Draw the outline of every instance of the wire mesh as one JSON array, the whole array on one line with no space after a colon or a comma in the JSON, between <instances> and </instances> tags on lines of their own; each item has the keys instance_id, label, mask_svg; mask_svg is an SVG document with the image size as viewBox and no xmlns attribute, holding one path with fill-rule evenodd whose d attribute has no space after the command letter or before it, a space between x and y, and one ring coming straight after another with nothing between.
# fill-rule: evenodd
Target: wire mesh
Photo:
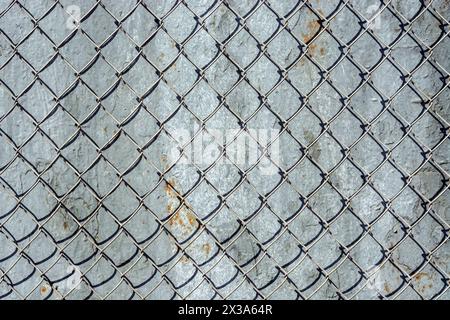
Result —
<instances>
[{"instance_id":1,"label":"wire mesh","mask_svg":"<svg viewBox=\"0 0 450 320\"><path fill-rule=\"evenodd\" d=\"M390 0L379 1L259 0L200 1L140 0L134 1L5 0L0 3L0 295L4 299L449 299L449 223L450 219L449 162L449 29L450 3L444 0L414 1ZM243 162L233 156L233 149L244 146Z\"/></svg>"}]
</instances>

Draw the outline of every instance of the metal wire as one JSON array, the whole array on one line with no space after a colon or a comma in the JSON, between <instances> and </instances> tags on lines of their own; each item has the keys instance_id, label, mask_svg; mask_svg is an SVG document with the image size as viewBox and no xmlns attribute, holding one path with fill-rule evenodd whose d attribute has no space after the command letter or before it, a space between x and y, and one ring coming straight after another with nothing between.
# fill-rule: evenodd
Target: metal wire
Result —
<instances>
[{"instance_id":1,"label":"metal wire","mask_svg":"<svg viewBox=\"0 0 450 320\"><path fill-rule=\"evenodd\" d=\"M445 1L408 1L373 1L206 1L40 1L13 0L1 7L0 20L1 46L0 77L2 106L0 112L0 297L7 299L324 299L447 299L449 294L449 147L448 79L449 4ZM218 123L235 130L232 139L214 145L219 152L210 163L182 163L202 135L211 137ZM260 152L255 162L247 166L237 163L227 152L244 135L255 142ZM252 129L269 127L277 133L268 144L262 144ZM197 125L187 141L179 142L175 131L184 123ZM264 160L277 168L269 177L257 173ZM278 142L282 160L277 162L270 150ZM175 160L164 151L175 145L180 151Z\"/></svg>"}]
</instances>

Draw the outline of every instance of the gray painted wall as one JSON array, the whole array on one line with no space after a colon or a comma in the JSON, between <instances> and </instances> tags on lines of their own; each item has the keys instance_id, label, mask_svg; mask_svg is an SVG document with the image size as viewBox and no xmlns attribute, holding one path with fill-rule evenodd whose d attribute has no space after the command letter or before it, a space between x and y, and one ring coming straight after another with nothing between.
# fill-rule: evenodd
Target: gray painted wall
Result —
<instances>
[{"instance_id":1,"label":"gray painted wall","mask_svg":"<svg viewBox=\"0 0 450 320\"><path fill-rule=\"evenodd\" d=\"M388 1L387 8L378 1L219 1L100 1L3 1L0 5L0 295L4 299L81 299L256 298L285 299L390 298L413 299L448 298L450 201L449 180L449 28L450 9L448 1ZM235 166L227 148L227 159L215 134L235 132L246 138L246 132L272 133L273 145L265 146L266 157L249 160L258 152L245 146L244 163ZM209 156L197 161L183 161L174 150L181 146L185 156L202 154L186 138L207 143ZM364 21L373 18L368 28Z\"/></svg>"}]
</instances>

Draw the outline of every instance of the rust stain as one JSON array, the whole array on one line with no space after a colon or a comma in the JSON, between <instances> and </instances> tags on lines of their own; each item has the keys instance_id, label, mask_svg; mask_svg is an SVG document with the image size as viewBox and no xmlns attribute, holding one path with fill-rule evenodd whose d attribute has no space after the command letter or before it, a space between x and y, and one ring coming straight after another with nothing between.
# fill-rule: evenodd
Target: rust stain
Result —
<instances>
[{"instance_id":1,"label":"rust stain","mask_svg":"<svg viewBox=\"0 0 450 320\"><path fill-rule=\"evenodd\" d=\"M325 48L321 47L319 48L317 44L313 43L312 43L308 45L309 50L308 51L312 57L317 55L317 51L319 52L320 56L324 56L326 52ZM300 62L303 64L306 62L302 61Z\"/></svg>"},{"instance_id":2,"label":"rust stain","mask_svg":"<svg viewBox=\"0 0 450 320\"><path fill-rule=\"evenodd\" d=\"M414 279L419 282L423 280L426 278L430 280L433 278L427 273L425 272L420 272L414 276ZM431 284L427 284L423 283L418 287L418 291L422 293L425 293L426 289L430 289L434 286Z\"/></svg>"},{"instance_id":3,"label":"rust stain","mask_svg":"<svg viewBox=\"0 0 450 320\"><path fill-rule=\"evenodd\" d=\"M47 291L47 288L44 286L43 285L40 289L40 293L43 295L45 295Z\"/></svg>"},{"instance_id":4,"label":"rust stain","mask_svg":"<svg viewBox=\"0 0 450 320\"><path fill-rule=\"evenodd\" d=\"M204 245L203 243L202 249L207 256L210 254L211 250L211 245L209 243L205 243Z\"/></svg>"},{"instance_id":5,"label":"rust stain","mask_svg":"<svg viewBox=\"0 0 450 320\"><path fill-rule=\"evenodd\" d=\"M414 279L418 281L420 281L424 278L423 277L431 278L430 277L427 273L423 272L422 272L418 273L418 274L414 276Z\"/></svg>"},{"instance_id":6,"label":"rust stain","mask_svg":"<svg viewBox=\"0 0 450 320\"><path fill-rule=\"evenodd\" d=\"M168 221L168 225L171 229L177 233L180 232L184 234L190 234L197 228L199 224L197 221L196 217L192 212L185 200L181 199L182 203L182 207L178 208L180 202L179 193L177 190L181 190L177 186L177 182L175 178L171 177L166 180L164 188L165 193L168 198L168 202L166 208L169 215L172 215ZM166 170L169 168L167 156L162 154L161 160ZM174 213L175 209L177 211Z\"/></svg>"},{"instance_id":7,"label":"rust stain","mask_svg":"<svg viewBox=\"0 0 450 320\"><path fill-rule=\"evenodd\" d=\"M391 290L388 284L386 283L384 283L384 289L386 293L390 293L391 291Z\"/></svg>"},{"instance_id":8,"label":"rust stain","mask_svg":"<svg viewBox=\"0 0 450 320\"><path fill-rule=\"evenodd\" d=\"M197 228L199 224L195 216L188 207L185 202L182 207L178 209L168 221L169 227L174 228L181 228L182 233L188 234ZM172 214L175 209L174 203L179 201L178 198L178 194L176 190L176 180L173 178L169 178L166 183L165 188L165 192L169 199L169 202L166 207L169 214Z\"/></svg>"},{"instance_id":9,"label":"rust stain","mask_svg":"<svg viewBox=\"0 0 450 320\"><path fill-rule=\"evenodd\" d=\"M308 50L311 56L315 56L319 51L319 54L323 56L326 52L325 48L321 47L318 47L317 43L311 43L311 42L321 29L320 20L312 20L308 22L306 27L307 31L308 32L304 33L302 38L304 43L308 46ZM304 64L304 61L303 63L300 64Z\"/></svg>"},{"instance_id":10,"label":"rust stain","mask_svg":"<svg viewBox=\"0 0 450 320\"><path fill-rule=\"evenodd\" d=\"M177 195L177 194L174 188L175 184L175 179L173 178L169 178L165 184L165 189L164 187L166 194L170 197L176 197Z\"/></svg>"},{"instance_id":11,"label":"rust stain","mask_svg":"<svg viewBox=\"0 0 450 320\"><path fill-rule=\"evenodd\" d=\"M180 212L177 212L170 218L168 222L169 226L180 225L180 226L184 226L184 223L180 216Z\"/></svg>"},{"instance_id":12,"label":"rust stain","mask_svg":"<svg viewBox=\"0 0 450 320\"><path fill-rule=\"evenodd\" d=\"M65 221L64 220L63 226L64 230L67 230L69 227L67 222Z\"/></svg>"},{"instance_id":13,"label":"rust stain","mask_svg":"<svg viewBox=\"0 0 450 320\"><path fill-rule=\"evenodd\" d=\"M196 217L189 211L185 214L187 215L188 222L191 226L195 226L197 223Z\"/></svg>"},{"instance_id":14,"label":"rust stain","mask_svg":"<svg viewBox=\"0 0 450 320\"><path fill-rule=\"evenodd\" d=\"M189 261L188 257L183 255L180 260L182 264L186 264L190 262Z\"/></svg>"},{"instance_id":15,"label":"rust stain","mask_svg":"<svg viewBox=\"0 0 450 320\"><path fill-rule=\"evenodd\" d=\"M169 226L174 227L176 226L183 227L184 232L188 233L192 231L199 226L196 218L195 216L188 208L182 207L170 218L168 222Z\"/></svg>"},{"instance_id":16,"label":"rust stain","mask_svg":"<svg viewBox=\"0 0 450 320\"><path fill-rule=\"evenodd\" d=\"M314 37L318 32L320 29L320 24L318 20L311 20L307 25L307 33L305 34L303 34L303 40L305 43L309 43Z\"/></svg>"}]
</instances>

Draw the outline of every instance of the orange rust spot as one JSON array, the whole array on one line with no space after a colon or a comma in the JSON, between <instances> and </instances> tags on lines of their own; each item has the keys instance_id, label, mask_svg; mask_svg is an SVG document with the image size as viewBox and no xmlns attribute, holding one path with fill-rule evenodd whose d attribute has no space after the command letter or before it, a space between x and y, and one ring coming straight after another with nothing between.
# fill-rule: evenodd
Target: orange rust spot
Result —
<instances>
[{"instance_id":1,"label":"orange rust spot","mask_svg":"<svg viewBox=\"0 0 450 320\"><path fill-rule=\"evenodd\" d=\"M48 289L44 286L43 285L40 289L40 293L43 295L46 294L47 290Z\"/></svg>"},{"instance_id":2,"label":"orange rust spot","mask_svg":"<svg viewBox=\"0 0 450 320\"><path fill-rule=\"evenodd\" d=\"M319 20L312 20L307 23L307 30L306 34L303 34L303 38L302 38L304 43L307 44L309 53L313 56L316 55L318 49L321 56L325 55L325 48L318 48L318 45L315 43L310 43L313 39L318 33L319 32L321 27L320 22Z\"/></svg>"},{"instance_id":3,"label":"orange rust spot","mask_svg":"<svg viewBox=\"0 0 450 320\"><path fill-rule=\"evenodd\" d=\"M420 272L414 276L414 279L419 282L423 280L425 278L430 279L432 278L428 273L424 272ZM419 292L424 293L427 288L429 289L433 287L433 285L431 284L422 283L418 289Z\"/></svg>"},{"instance_id":4,"label":"orange rust spot","mask_svg":"<svg viewBox=\"0 0 450 320\"><path fill-rule=\"evenodd\" d=\"M423 276L424 277L430 278L428 274L424 272L422 272L418 273L418 274L414 276L414 279L418 281L422 280Z\"/></svg>"},{"instance_id":5,"label":"orange rust spot","mask_svg":"<svg viewBox=\"0 0 450 320\"><path fill-rule=\"evenodd\" d=\"M308 28L307 34L305 34L303 35L303 39L304 43L309 43L314 37L320 29L320 24L318 20L311 20L307 25L307 30Z\"/></svg>"},{"instance_id":6,"label":"orange rust spot","mask_svg":"<svg viewBox=\"0 0 450 320\"><path fill-rule=\"evenodd\" d=\"M182 256L180 260L183 264L187 264L189 261L188 257L186 256Z\"/></svg>"},{"instance_id":7,"label":"orange rust spot","mask_svg":"<svg viewBox=\"0 0 450 320\"><path fill-rule=\"evenodd\" d=\"M177 225L184 226L184 222L182 218L180 216L180 212L177 212L169 219L168 224L171 226Z\"/></svg>"},{"instance_id":8,"label":"orange rust spot","mask_svg":"<svg viewBox=\"0 0 450 320\"><path fill-rule=\"evenodd\" d=\"M185 234L190 234L194 229L198 227L198 223L194 214L187 209L186 208L182 208L171 217L168 222L169 227L175 228L177 227L181 229L179 230Z\"/></svg>"},{"instance_id":9,"label":"orange rust spot","mask_svg":"<svg viewBox=\"0 0 450 320\"><path fill-rule=\"evenodd\" d=\"M168 225L173 228L177 227L181 228L180 232L181 231L186 234L192 232L198 225L196 217L189 208L189 204L183 202L184 206L177 211L168 221ZM178 194L176 190L175 191L176 182L174 178L170 178L166 180L165 190L166 194L169 198L169 202L166 207L169 214L171 214L178 206L173 203L175 199L178 200Z\"/></svg>"},{"instance_id":10,"label":"orange rust spot","mask_svg":"<svg viewBox=\"0 0 450 320\"><path fill-rule=\"evenodd\" d=\"M325 53L325 49L321 47L319 50L317 44L313 43L312 43L308 45L308 52L309 52L311 56L315 56L317 52L318 49L320 54L322 57ZM304 63L304 61L301 61L302 66Z\"/></svg>"},{"instance_id":11,"label":"orange rust spot","mask_svg":"<svg viewBox=\"0 0 450 320\"><path fill-rule=\"evenodd\" d=\"M205 243L204 245L203 243L202 249L208 257L209 253L210 255L211 249L211 245L209 243Z\"/></svg>"},{"instance_id":12,"label":"orange rust spot","mask_svg":"<svg viewBox=\"0 0 450 320\"><path fill-rule=\"evenodd\" d=\"M168 196L172 198L175 197L175 198L177 197L177 193L175 189L174 188L176 184L176 182L174 178L169 178L166 182L165 187L165 191Z\"/></svg>"},{"instance_id":13,"label":"orange rust spot","mask_svg":"<svg viewBox=\"0 0 450 320\"><path fill-rule=\"evenodd\" d=\"M64 230L67 230L68 228L69 227L67 222L65 221L64 220L63 226Z\"/></svg>"},{"instance_id":14,"label":"orange rust spot","mask_svg":"<svg viewBox=\"0 0 450 320\"><path fill-rule=\"evenodd\" d=\"M300 67L305 65L307 59L306 58L302 58L296 65L296 67Z\"/></svg>"},{"instance_id":15,"label":"orange rust spot","mask_svg":"<svg viewBox=\"0 0 450 320\"><path fill-rule=\"evenodd\" d=\"M197 221L195 216L194 216L189 210L186 214L188 221L188 223L192 226L197 226Z\"/></svg>"}]
</instances>

